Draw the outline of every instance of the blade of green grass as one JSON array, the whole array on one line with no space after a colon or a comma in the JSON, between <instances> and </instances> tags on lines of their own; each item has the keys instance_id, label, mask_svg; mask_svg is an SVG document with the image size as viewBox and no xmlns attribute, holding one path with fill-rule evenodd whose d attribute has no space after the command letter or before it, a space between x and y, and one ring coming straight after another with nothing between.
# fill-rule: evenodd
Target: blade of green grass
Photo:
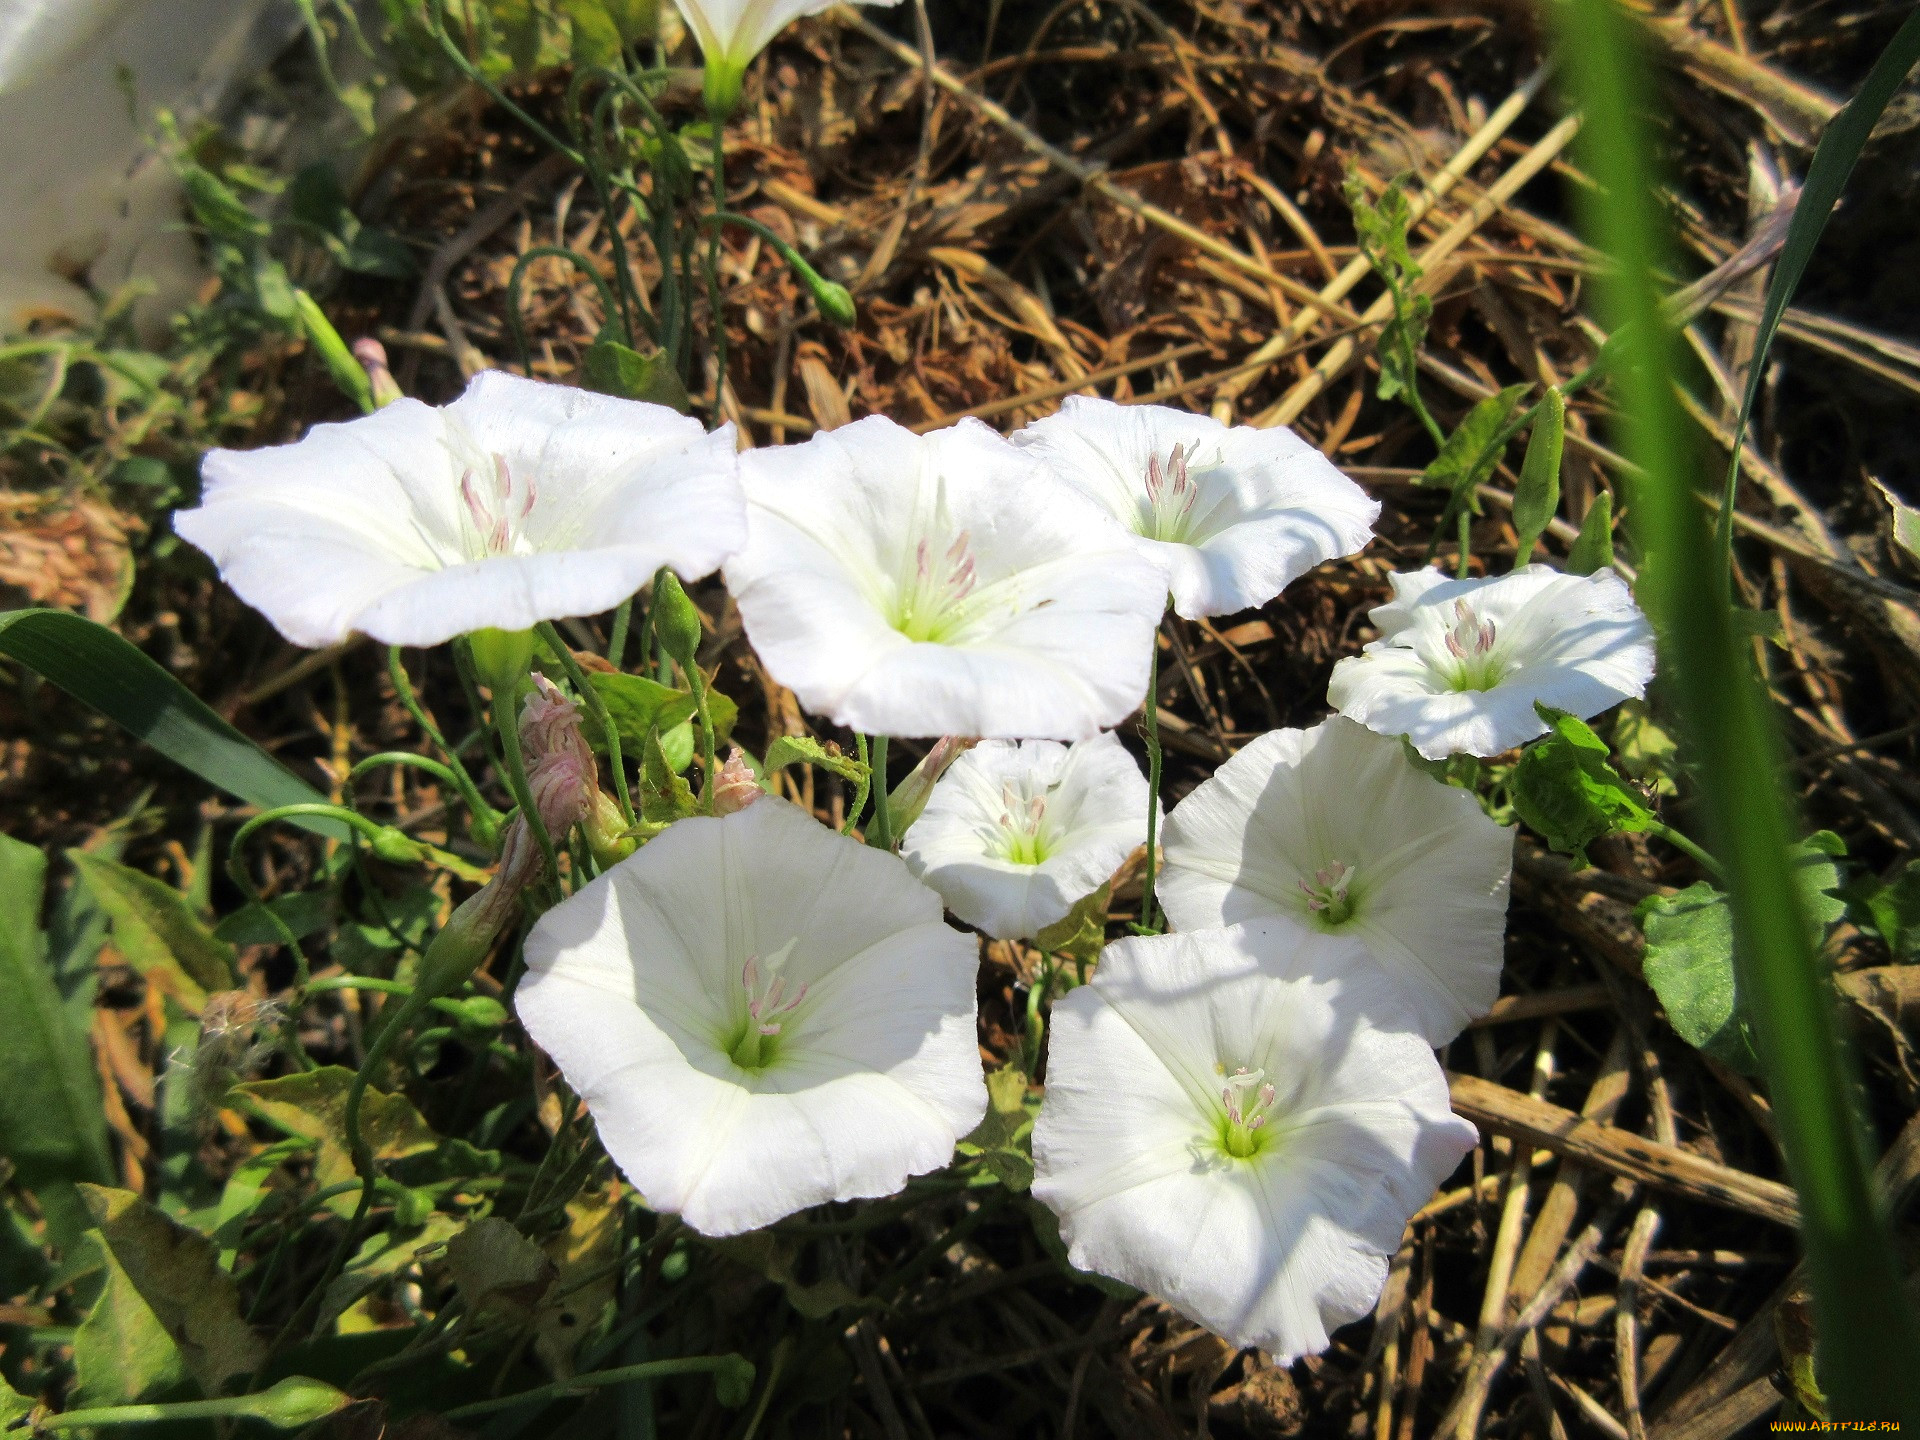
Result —
<instances>
[{"instance_id":1,"label":"blade of green grass","mask_svg":"<svg viewBox=\"0 0 1920 1440\"><path fill-rule=\"evenodd\" d=\"M1837 1419L1888 1419L1920 1427L1920 1352L1898 1260L1871 1188L1865 1136L1850 1102L1854 1072L1839 1037L1830 991L1820 971L1787 855L1796 832L1777 781L1782 758L1774 721L1744 653L1720 577L1704 507L1692 486L1694 444L1671 386L1679 355L1654 279L1668 256L1641 78L1652 68L1632 52L1629 25L1616 0L1572 0L1557 9L1574 88L1587 114L1583 146L1600 201L1585 197L1587 234L1615 263L1602 295L1608 325L1625 347L1616 382L1627 452L1644 470L1632 489L1634 529L1643 555L1640 596L1658 630L1664 674L1678 703L1683 737L1696 764L1712 840L1728 871L1742 987L1748 995L1787 1165L1803 1205L1803 1240L1813 1281L1821 1373Z\"/></svg>"},{"instance_id":2,"label":"blade of green grass","mask_svg":"<svg viewBox=\"0 0 1920 1440\"><path fill-rule=\"evenodd\" d=\"M1723 572L1730 562L1732 518L1741 465L1741 446L1766 369L1766 360L1783 313L1802 277L1835 206L1873 130L1889 102L1920 57L1920 8L1913 10L1870 71L1858 94L1828 123L1817 146L1766 293L1746 385L1734 433L1732 452L1716 537Z\"/></svg>"},{"instance_id":3,"label":"blade of green grass","mask_svg":"<svg viewBox=\"0 0 1920 1440\"><path fill-rule=\"evenodd\" d=\"M77 615L49 608L0 612L0 655L18 660L129 731L134 736L220 790L263 809L296 804L326 804L328 798L306 784L205 705L167 671L113 631ZM323 817L300 817L289 822L332 838L349 838L346 826Z\"/></svg>"}]
</instances>

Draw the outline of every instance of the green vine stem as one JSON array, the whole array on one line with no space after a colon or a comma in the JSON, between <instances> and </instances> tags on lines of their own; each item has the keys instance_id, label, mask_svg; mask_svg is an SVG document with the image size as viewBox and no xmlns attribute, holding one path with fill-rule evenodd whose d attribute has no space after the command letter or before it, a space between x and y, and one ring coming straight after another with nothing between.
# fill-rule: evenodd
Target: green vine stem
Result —
<instances>
[{"instance_id":1,"label":"green vine stem","mask_svg":"<svg viewBox=\"0 0 1920 1440\"><path fill-rule=\"evenodd\" d=\"M649 1361L610 1370L576 1375L570 1379L505 1396L478 1401L446 1411L441 1417L450 1423L470 1419L538 1401L549 1401L583 1395L594 1389L675 1375L705 1373L728 1376L737 1393L751 1385L753 1369L751 1363L737 1353Z\"/></svg>"},{"instance_id":2,"label":"green vine stem","mask_svg":"<svg viewBox=\"0 0 1920 1440\"><path fill-rule=\"evenodd\" d=\"M391 646L388 650L388 673L398 698L424 734L447 758L449 777L473 817L477 840L491 847L498 843L499 816L481 795L477 785L453 748L421 704L403 664L401 647Z\"/></svg>"},{"instance_id":3,"label":"green vine stem","mask_svg":"<svg viewBox=\"0 0 1920 1440\"><path fill-rule=\"evenodd\" d=\"M860 822L865 812L872 787L872 772L868 741L864 733L856 731L854 735L857 755L862 767L853 798L840 834L850 835Z\"/></svg>"}]
</instances>

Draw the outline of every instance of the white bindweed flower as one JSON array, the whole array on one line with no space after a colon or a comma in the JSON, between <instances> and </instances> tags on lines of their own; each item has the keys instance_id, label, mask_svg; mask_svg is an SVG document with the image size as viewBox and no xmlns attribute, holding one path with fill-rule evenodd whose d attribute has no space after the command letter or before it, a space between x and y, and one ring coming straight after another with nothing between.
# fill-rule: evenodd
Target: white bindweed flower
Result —
<instances>
[{"instance_id":1,"label":"white bindweed flower","mask_svg":"<svg viewBox=\"0 0 1920 1440\"><path fill-rule=\"evenodd\" d=\"M707 102L711 111L722 116L729 114L738 102L742 80L751 61L791 22L827 9L833 0L675 0L698 41L705 61ZM899 0L855 0L855 3L894 5Z\"/></svg>"},{"instance_id":2,"label":"white bindweed flower","mask_svg":"<svg viewBox=\"0 0 1920 1440\"><path fill-rule=\"evenodd\" d=\"M1309 730L1285 729L1264 734L1236 754L1173 809L1165 826L1159 896L1173 927L1185 932L1256 919L1271 920L1301 935L1317 932L1350 936L1367 947L1398 986L1429 1044L1442 1044L1490 1007L1499 992L1513 835L1487 817L1471 793L1422 773L1398 743L1336 716Z\"/></svg>"},{"instance_id":3,"label":"white bindweed flower","mask_svg":"<svg viewBox=\"0 0 1920 1440\"><path fill-rule=\"evenodd\" d=\"M1144 550L1167 567L1175 611L1189 619L1225 614L1264 604L1297 578L1324 561L1357 553L1368 541L1381 506L1289 428L1227 427L1207 416L1162 406L1124 405L1100 399L1069 396L1058 413L1028 426L1012 437L1064 479L1117 517Z\"/></svg>"},{"instance_id":4,"label":"white bindweed flower","mask_svg":"<svg viewBox=\"0 0 1920 1440\"><path fill-rule=\"evenodd\" d=\"M541 621L606 611L635 593L662 564L691 579L710 573L745 540L745 520L732 427L708 435L699 422L668 409L492 371L476 376L460 399L440 409L403 398L353 422L317 425L297 444L246 452L214 450L204 459L204 503L174 516L177 533L210 555L228 584L296 644L322 647L359 630L388 644L429 645L482 629L524 630Z\"/></svg>"},{"instance_id":5,"label":"white bindweed flower","mask_svg":"<svg viewBox=\"0 0 1920 1440\"><path fill-rule=\"evenodd\" d=\"M724 567L749 638L767 671L813 711L858 731L892 736L1083 739L1126 718L1144 696L1152 635L1165 605L1166 581L1161 569L1131 549L1128 536L1097 507L1047 475L1034 459L976 420L921 436L876 415L792 446L748 452L740 461L749 514L746 548Z\"/></svg>"},{"instance_id":6,"label":"white bindweed flower","mask_svg":"<svg viewBox=\"0 0 1920 1440\"><path fill-rule=\"evenodd\" d=\"M960 757L934 787L925 809L903 838L902 855L913 872L937 890L955 916L998 939L1028 938L1066 917L1078 900L1095 891L1144 840L1149 801L1148 786L1137 765L1110 731L1068 747L1052 741L985 742Z\"/></svg>"},{"instance_id":7,"label":"white bindweed flower","mask_svg":"<svg viewBox=\"0 0 1920 1440\"><path fill-rule=\"evenodd\" d=\"M1405 735L1424 757L1438 760L1454 754L1493 756L1541 736L1547 728L1535 709L1535 701L1587 718L1644 693L1654 671L1654 634L1622 581L1609 570L1583 576L1565 574L1544 565L1528 565L1502 577L1453 581L1434 568L1390 576L1395 598L1369 612L1382 637L1334 666L1328 700L1336 710L1384 735Z\"/></svg>"},{"instance_id":8,"label":"white bindweed flower","mask_svg":"<svg viewBox=\"0 0 1920 1440\"><path fill-rule=\"evenodd\" d=\"M976 941L943 923L939 898L911 876L900 859L836 834L784 800L764 795L732 815L684 819L543 916L525 941L528 970L514 1001L525 1027L589 1104L606 1149L650 1205L712 1236L742 1233L818 1203L892 1194L911 1176L939 1168L983 1116L986 1097L975 1032Z\"/></svg>"},{"instance_id":9,"label":"white bindweed flower","mask_svg":"<svg viewBox=\"0 0 1920 1440\"><path fill-rule=\"evenodd\" d=\"M1036 1196L1057 1213L1072 1264L1151 1292L1234 1344L1269 1349L1281 1363L1327 1348L1328 1332L1371 1311L1409 1218L1476 1143L1474 1127L1451 1114L1446 1080L1431 1050L1411 1030L1394 1025L1392 986L1356 944L1339 938L1252 924L1191 934L1121 940L1105 949L1091 984L1073 990L1053 1007L1045 1100L1033 1132Z\"/></svg>"}]
</instances>

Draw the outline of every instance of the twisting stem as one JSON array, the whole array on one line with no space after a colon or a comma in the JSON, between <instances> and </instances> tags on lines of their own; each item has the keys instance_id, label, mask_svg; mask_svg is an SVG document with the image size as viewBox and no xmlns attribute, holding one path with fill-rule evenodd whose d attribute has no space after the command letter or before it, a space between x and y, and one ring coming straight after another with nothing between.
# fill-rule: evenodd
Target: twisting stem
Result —
<instances>
[{"instance_id":1,"label":"twisting stem","mask_svg":"<svg viewBox=\"0 0 1920 1440\"><path fill-rule=\"evenodd\" d=\"M1148 756L1149 802L1144 875L1140 916L1136 928L1140 933L1159 933L1154 919L1158 817L1162 776L1162 752L1158 736L1157 717L1158 629L1151 638L1147 694L1143 710L1143 733Z\"/></svg>"},{"instance_id":2,"label":"twisting stem","mask_svg":"<svg viewBox=\"0 0 1920 1440\"><path fill-rule=\"evenodd\" d=\"M600 693L593 685L551 622L543 620L536 629L556 656L604 736L617 799L626 827L631 829L638 823L630 799L619 735Z\"/></svg>"},{"instance_id":3,"label":"twisting stem","mask_svg":"<svg viewBox=\"0 0 1920 1440\"><path fill-rule=\"evenodd\" d=\"M727 378L727 339L724 319L720 265L722 251L720 231L716 224L708 238L707 273L711 330L710 337L716 364L714 388L713 415L716 425L724 420L724 395ZM712 130L712 170L713 204L716 213L725 211L726 205L724 162L724 122L716 116Z\"/></svg>"},{"instance_id":4,"label":"twisting stem","mask_svg":"<svg viewBox=\"0 0 1920 1440\"><path fill-rule=\"evenodd\" d=\"M477 838L490 846L496 842L498 831L498 815L483 799L476 784L455 751L420 703L403 664L401 646L391 646L388 650L388 673L398 698L425 735L446 757L453 781L481 833Z\"/></svg>"},{"instance_id":5,"label":"twisting stem","mask_svg":"<svg viewBox=\"0 0 1920 1440\"><path fill-rule=\"evenodd\" d=\"M617 672L621 667L630 625L633 601L631 595L614 610L606 658Z\"/></svg>"}]
</instances>

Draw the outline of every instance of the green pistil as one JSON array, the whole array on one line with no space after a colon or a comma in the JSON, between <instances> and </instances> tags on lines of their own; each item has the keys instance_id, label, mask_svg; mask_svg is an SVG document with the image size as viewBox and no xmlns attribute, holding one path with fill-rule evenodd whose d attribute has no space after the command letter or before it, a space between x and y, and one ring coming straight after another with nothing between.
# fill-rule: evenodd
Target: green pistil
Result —
<instances>
[{"instance_id":1,"label":"green pistil","mask_svg":"<svg viewBox=\"0 0 1920 1440\"><path fill-rule=\"evenodd\" d=\"M758 1023L750 1018L742 1035L730 1050L730 1057L735 1065L747 1070L759 1070L771 1063L773 1046L771 1042L778 1037L764 1035Z\"/></svg>"},{"instance_id":2,"label":"green pistil","mask_svg":"<svg viewBox=\"0 0 1920 1440\"><path fill-rule=\"evenodd\" d=\"M1047 858L1046 849L1037 833L1015 833L1008 838L1003 857L1013 864L1037 866Z\"/></svg>"}]
</instances>

